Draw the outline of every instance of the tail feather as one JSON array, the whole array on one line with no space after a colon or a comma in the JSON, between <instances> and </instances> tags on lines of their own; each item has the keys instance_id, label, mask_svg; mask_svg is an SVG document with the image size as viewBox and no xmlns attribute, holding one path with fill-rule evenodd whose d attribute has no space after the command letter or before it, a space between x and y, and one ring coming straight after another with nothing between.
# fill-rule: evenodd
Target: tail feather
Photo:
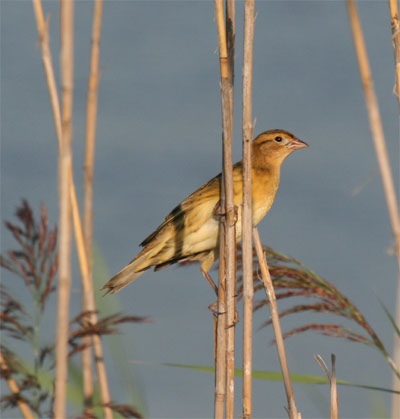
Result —
<instances>
[{"instance_id":1,"label":"tail feather","mask_svg":"<svg viewBox=\"0 0 400 419\"><path fill-rule=\"evenodd\" d=\"M129 284L134 281L143 274L145 270L140 271L136 273L137 265L136 261L133 261L124 268L117 274L108 281L100 290L106 290L103 296L110 294L116 293Z\"/></svg>"},{"instance_id":2,"label":"tail feather","mask_svg":"<svg viewBox=\"0 0 400 419\"><path fill-rule=\"evenodd\" d=\"M157 256L164 250L169 238L169 234L166 234L157 236L149 243L146 246L129 264L113 277L100 289L103 290L107 290L103 296L117 292L141 276L145 271L151 267L164 262L163 257L169 259L173 254L173 248L169 249L171 254L168 253L163 256Z\"/></svg>"}]
</instances>

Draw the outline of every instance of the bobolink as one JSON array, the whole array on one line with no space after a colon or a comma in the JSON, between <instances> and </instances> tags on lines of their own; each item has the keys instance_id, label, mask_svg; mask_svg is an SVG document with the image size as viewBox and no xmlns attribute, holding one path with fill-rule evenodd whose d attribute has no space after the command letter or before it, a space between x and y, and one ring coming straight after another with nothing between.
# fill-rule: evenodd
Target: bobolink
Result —
<instances>
[{"instance_id":1,"label":"bobolink","mask_svg":"<svg viewBox=\"0 0 400 419\"><path fill-rule=\"evenodd\" d=\"M200 261L202 271L208 278L208 272L218 255L219 235L219 217L215 211L220 199L220 193L221 173L194 192L169 213L162 224L149 236L141 243L142 251L124 268L104 285L102 289L106 291L105 295L116 292L135 280L151 267L157 270L174 263ZM273 203L279 186L281 164L295 150L309 146L287 131L283 130L270 130L262 133L256 137L252 144L252 182L253 226L257 225L269 211ZM242 160L233 166L234 202L238 209L238 216L236 226L236 241L241 239L242 168Z\"/></svg>"}]
</instances>

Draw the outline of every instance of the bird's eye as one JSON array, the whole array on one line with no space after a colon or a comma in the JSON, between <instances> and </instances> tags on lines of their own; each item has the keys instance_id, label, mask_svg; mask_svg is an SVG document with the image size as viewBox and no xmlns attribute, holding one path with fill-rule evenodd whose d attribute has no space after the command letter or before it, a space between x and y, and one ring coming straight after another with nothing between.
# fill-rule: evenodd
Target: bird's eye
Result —
<instances>
[{"instance_id":1,"label":"bird's eye","mask_svg":"<svg viewBox=\"0 0 400 419\"><path fill-rule=\"evenodd\" d=\"M275 141L278 142L282 142L282 137L281 136L277 136L276 138L275 136Z\"/></svg>"}]
</instances>

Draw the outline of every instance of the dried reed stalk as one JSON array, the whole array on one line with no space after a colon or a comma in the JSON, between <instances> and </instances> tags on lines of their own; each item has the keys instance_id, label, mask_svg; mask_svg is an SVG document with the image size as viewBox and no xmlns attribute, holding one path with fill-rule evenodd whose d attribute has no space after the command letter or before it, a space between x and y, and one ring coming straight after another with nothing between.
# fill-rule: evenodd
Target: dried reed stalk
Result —
<instances>
[{"instance_id":1,"label":"dried reed stalk","mask_svg":"<svg viewBox=\"0 0 400 419\"><path fill-rule=\"evenodd\" d=\"M70 262L71 252L71 212L69 191L71 182L70 171L72 159L72 152L71 148L72 138L73 81L74 49L74 0L60 0L61 49L60 58L62 93L62 139L59 154L59 242L58 295L56 357L56 370L54 400L54 416L58 418L66 417L66 396L68 373L68 347L69 325L69 309L71 274Z\"/></svg>"},{"instance_id":2,"label":"dried reed stalk","mask_svg":"<svg viewBox=\"0 0 400 419\"><path fill-rule=\"evenodd\" d=\"M215 0L215 10L218 33L221 83L221 98L223 138L223 160L222 181L225 201L222 197L223 193L221 187L221 205L224 215L220 221L224 223L225 237L225 250L220 256L220 260L225 262L226 284L226 320L225 324L226 342L226 360L219 359L218 354L222 355L217 348L216 382L215 409L215 417L223 417L223 404L221 394L226 394L226 417L233 418L234 412L234 342L235 324L234 320L235 314L236 269L235 211L233 194L232 153L233 119L233 74L229 65L228 40L229 36L226 29L224 15L223 0ZM220 376L217 372L222 368L218 366L218 362L226 362L226 377ZM217 327L217 331L222 331L222 327ZM218 316L218 321L222 321L222 317ZM226 385L221 383L226 380ZM229 7L233 7L231 2Z\"/></svg>"},{"instance_id":3,"label":"dried reed stalk","mask_svg":"<svg viewBox=\"0 0 400 419\"><path fill-rule=\"evenodd\" d=\"M337 385L336 374L335 363L335 359L336 359L334 354L331 355L332 371L330 377L331 399L330 397L331 405L331 419L339 419L339 406L338 402Z\"/></svg>"},{"instance_id":4,"label":"dried reed stalk","mask_svg":"<svg viewBox=\"0 0 400 419\"><path fill-rule=\"evenodd\" d=\"M330 386L330 419L339 419L338 395L337 394L337 382L336 377L335 362L336 358L334 354L331 354L332 372L330 373L328 368L326 364L321 355L317 354L314 358L320 366L326 375L328 379Z\"/></svg>"},{"instance_id":5,"label":"dried reed stalk","mask_svg":"<svg viewBox=\"0 0 400 419\"><path fill-rule=\"evenodd\" d=\"M358 14L356 5L354 0L347 0L348 10L361 77L364 90L366 105L370 123L370 127L372 134L384 190L387 203L392 230L395 242L395 253L398 260L400 270L400 222L397 202L396 193L386 146L382 123L381 121L378 103L374 89L373 81L361 25Z\"/></svg>"},{"instance_id":6,"label":"dried reed stalk","mask_svg":"<svg viewBox=\"0 0 400 419\"><path fill-rule=\"evenodd\" d=\"M289 415L290 419L297 419L301 418L300 414L297 410L294 393L290 377L285 350L281 327L280 324L278 311L275 294L267 263L263 250L261 240L257 228L253 228L253 236L254 244L261 272L261 274L270 309L272 323L282 372L288 404Z\"/></svg>"},{"instance_id":7,"label":"dried reed stalk","mask_svg":"<svg viewBox=\"0 0 400 419\"><path fill-rule=\"evenodd\" d=\"M41 0L32 0L37 26L39 38L39 42L41 47L41 55L46 77L46 81L48 86L50 100L56 131L59 147L61 147L62 131L60 106L54 70L49 42L48 20L46 21L45 19Z\"/></svg>"},{"instance_id":8,"label":"dried reed stalk","mask_svg":"<svg viewBox=\"0 0 400 419\"><path fill-rule=\"evenodd\" d=\"M220 239L219 243L220 247L220 261L219 270L218 293L218 297L216 321L216 334L214 354L215 354L215 388L214 411L214 415L215 419L222 419L224 416L226 389L226 354L227 350L226 346L227 342L226 335L226 291L225 256L225 230L224 223L220 222Z\"/></svg>"},{"instance_id":9,"label":"dried reed stalk","mask_svg":"<svg viewBox=\"0 0 400 419\"><path fill-rule=\"evenodd\" d=\"M397 98L399 110L400 113L400 30L399 13L398 0L389 0L389 6L391 18L392 37L393 41L395 66L396 80L395 90ZM399 337L394 334L393 352L393 356L395 364L400 366L400 342ZM397 395L392 395L392 417L394 418L400 414L400 397ZM397 289L396 308L395 318L398 324L400 324L400 269L399 271L399 280ZM395 388L400 384L397 376L392 374L393 388Z\"/></svg>"},{"instance_id":10,"label":"dried reed stalk","mask_svg":"<svg viewBox=\"0 0 400 419\"><path fill-rule=\"evenodd\" d=\"M374 89L373 81L367 52L356 4L354 0L347 0L347 4L350 21L359 68L364 91L366 105L374 144L380 171L394 239L394 246L398 264L398 282L396 314L396 322L400 325L400 222L399 213L395 188L382 125L377 98ZM400 395L392 395L392 417L400 417ZM393 357L396 364L400 366L400 345L395 331ZM393 373L393 385L395 389L399 383L398 378ZM396 74L398 69L396 61Z\"/></svg>"},{"instance_id":11,"label":"dried reed stalk","mask_svg":"<svg viewBox=\"0 0 400 419\"><path fill-rule=\"evenodd\" d=\"M396 84L395 89L399 107L400 112L400 28L399 15L398 0L389 0L389 6L391 18L392 37L393 41L394 52L395 64L396 80Z\"/></svg>"},{"instance_id":12,"label":"dried reed stalk","mask_svg":"<svg viewBox=\"0 0 400 419\"><path fill-rule=\"evenodd\" d=\"M0 351L0 369L6 380L11 393L15 395L19 395L20 389L16 381L11 377L9 373L9 369L5 360L2 353ZM18 397L16 402L18 407L23 415L24 419L33 419L34 416L29 406L23 399Z\"/></svg>"},{"instance_id":13,"label":"dried reed stalk","mask_svg":"<svg viewBox=\"0 0 400 419\"><path fill-rule=\"evenodd\" d=\"M49 91L50 99L59 147L61 149L63 142L60 106L57 90L49 43L48 26L44 16L41 0L33 0L33 4L36 18L42 54L42 59ZM83 291L84 295L90 295L88 307L92 313L90 320L93 324L97 323L97 318L93 287L88 277L88 261L78 206L74 182L73 183L72 161L70 161L69 171L70 179L70 190L69 190L72 206L72 213L74 224L77 249L82 277ZM96 356L95 361L99 382L100 394L105 418L112 418L112 410L108 407L110 403L107 375L104 362L101 338L94 334L93 341Z\"/></svg>"},{"instance_id":14,"label":"dried reed stalk","mask_svg":"<svg viewBox=\"0 0 400 419\"><path fill-rule=\"evenodd\" d=\"M242 141L243 163L243 195L242 218L242 245L243 275L243 304L244 308L243 357L243 414L244 418L252 418L252 351L253 317L253 298L254 294L253 281L253 257L252 234L252 189L251 166L251 150L253 134L252 105L252 78L253 56L254 24L254 0L246 0L244 12L244 44L243 77Z\"/></svg>"},{"instance_id":15,"label":"dried reed stalk","mask_svg":"<svg viewBox=\"0 0 400 419\"><path fill-rule=\"evenodd\" d=\"M393 362L397 369L400 368L400 338L394 330L393 337ZM400 418L400 394L393 394L392 396L391 415L392 419ZM399 278L397 286L396 307L395 319L397 325L400 325L400 271L399 273ZM392 374L392 387L395 391L400 389L400 381L398 375L395 371Z\"/></svg>"},{"instance_id":16,"label":"dried reed stalk","mask_svg":"<svg viewBox=\"0 0 400 419\"><path fill-rule=\"evenodd\" d=\"M226 322L226 244L225 221L221 217L220 226L219 249L219 258L220 262L219 271L218 291L217 314L216 318L217 324L216 329L217 332L215 354L215 385L214 408L214 419L221 419L224 417L226 392L226 363L227 345ZM215 13L217 21L218 37L219 41L220 67L221 74L228 74L227 65L224 60L227 60L227 49L225 36L223 4L221 0L215 0ZM222 161L222 173L220 189L221 190L220 203L221 211L225 206L224 155Z\"/></svg>"},{"instance_id":17,"label":"dried reed stalk","mask_svg":"<svg viewBox=\"0 0 400 419\"><path fill-rule=\"evenodd\" d=\"M227 388L226 395L226 418L234 418L234 390L235 368L235 324L236 302L236 232L235 221L236 217L234 204L233 185L233 173L232 154L233 132L234 89L234 65L235 33L235 4L234 0L226 0L226 30L228 61L229 72L227 93L229 104L229 109L227 106L228 117L226 134L224 136L224 162L226 201L226 214L231 214L227 219L230 224L226 232L226 253L228 257L226 260L226 287L227 309L226 325L227 331L227 360L226 383Z\"/></svg>"},{"instance_id":18,"label":"dried reed stalk","mask_svg":"<svg viewBox=\"0 0 400 419\"><path fill-rule=\"evenodd\" d=\"M76 199L76 195L71 194L71 198L74 224L75 235L82 279L83 292L86 296L87 307L90 314L88 317L91 324L95 325L98 321L92 283L89 277L88 272L89 267L82 227L79 212L78 203ZM103 408L104 418L108 419L112 419L112 410L110 407L111 402L108 381L106 368L105 367L101 337L95 333L92 337L93 348L95 356L95 360L100 396Z\"/></svg>"},{"instance_id":19,"label":"dried reed stalk","mask_svg":"<svg viewBox=\"0 0 400 419\"><path fill-rule=\"evenodd\" d=\"M84 181L83 224L85 241L86 253L88 257L88 277L89 293L93 294L92 263L92 257L93 215L93 181L96 129L98 102L99 67L100 45L103 8L103 0L96 0L94 4L92 34L91 53L87 103L86 138L84 173ZM90 336L83 338L83 343L86 347L82 352L83 387L85 404L88 414L91 410L93 394L92 352L90 345ZM91 311L93 308L89 303L90 297L83 292L82 304L83 312Z\"/></svg>"}]
</instances>

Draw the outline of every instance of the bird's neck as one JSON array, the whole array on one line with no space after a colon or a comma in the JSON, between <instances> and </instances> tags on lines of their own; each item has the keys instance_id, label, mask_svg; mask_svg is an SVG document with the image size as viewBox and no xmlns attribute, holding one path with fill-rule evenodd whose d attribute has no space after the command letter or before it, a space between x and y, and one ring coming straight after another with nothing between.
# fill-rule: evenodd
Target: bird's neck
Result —
<instances>
[{"instance_id":1,"label":"bird's neck","mask_svg":"<svg viewBox=\"0 0 400 419\"><path fill-rule=\"evenodd\" d=\"M255 176L268 177L275 177L279 178L280 174L281 162L278 162L274 161L272 162L268 162L268 164L265 164L265 163L261 165L257 164L253 164L252 168L254 177Z\"/></svg>"}]
</instances>

